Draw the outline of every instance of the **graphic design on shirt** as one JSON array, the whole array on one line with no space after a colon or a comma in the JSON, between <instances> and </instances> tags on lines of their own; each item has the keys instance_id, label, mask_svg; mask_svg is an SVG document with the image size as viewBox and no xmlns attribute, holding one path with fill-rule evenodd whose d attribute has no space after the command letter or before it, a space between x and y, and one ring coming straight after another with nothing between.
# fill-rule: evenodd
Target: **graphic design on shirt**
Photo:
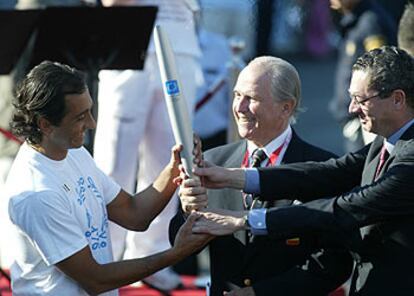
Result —
<instances>
[{"instance_id":1,"label":"graphic design on shirt","mask_svg":"<svg viewBox=\"0 0 414 296\"><path fill-rule=\"evenodd\" d=\"M77 181L77 186L76 190L77 196L77 200L80 206L82 206L85 201L85 192L86 190L85 185L85 181L83 177L79 177L81 178Z\"/></svg>"},{"instance_id":2,"label":"graphic design on shirt","mask_svg":"<svg viewBox=\"0 0 414 296\"><path fill-rule=\"evenodd\" d=\"M84 234L90 245L93 250L104 248L108 247L108 230L108 219L104 201L102 196L95 184L95 183L92 177L88 176L87 178L80 177L77 183L76 194L77 192L77 201L79 205L84 208L86 216L88 229L86 230ZM86 201L87 194L86 196L87 188L89 193L93 194L102 209L102 213L104 213L100 222L100 227L98 221L94 221L93 214L89 210L88 204Z\"/></svg>"},{"instance_id":3,"label":"graphic design on shirt","mask_svg":"<svg viewBox=\"0 0 414 296\"><path fill-rule=\"evenodd\" d=\"M104 222L101 226L100 229L93 225L92 220L92 216L88 211L86 208L86 213L88 221L88 226L89 230L85 232L85 237L87 238L90 243L93 250L95 250L101 248L106 248L108 244L107 241L107 234L106 227Z\"/></svg>"}]
</instances>

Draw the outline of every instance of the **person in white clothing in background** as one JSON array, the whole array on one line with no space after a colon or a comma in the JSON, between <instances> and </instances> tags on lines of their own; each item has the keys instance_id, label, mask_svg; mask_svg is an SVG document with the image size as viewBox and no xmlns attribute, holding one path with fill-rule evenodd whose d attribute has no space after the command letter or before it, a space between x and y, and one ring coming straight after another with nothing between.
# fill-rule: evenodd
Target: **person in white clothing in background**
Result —
<instances>
[{"instance_id":1,"label":"person in white clothing in background","mask_svg":"<svg viewBox=\"0 0 414 296\"><path fill-rule=\"evenodd\" d=\"M205 28L200 26L198 33L202 54L201 63L205 83L198 88L196 108L193 122L194 132L201 138L204 151L226 143L230 103L231 103L227 68L231 58L231 53L228 41L224 35L210 31Z\"/></svg>"},{"instance_id":2,"label":"person in white clothing in background","mask_svg":"<svg viewBox=\"0 0 414 296\"><path fill-rule=\"evenodd\" d=\"M169 148L174 144L174 140L163 95L162 86L152 38L151 39L143 70L106 70L99 73L98 118L94 149L94 158L100 168L129 192L134 192L135 188L140 191L147 187L159 174L169 159ZM167 33L172 46L189 111L191 118L193 111L198 77L202 80L202 72L199 63L200 50L197 38L192 10L186 0L105 0L101 3L106 6L119 5L138 6L155 5L159 8L155 24L161 25ZM169 220L177 213L178 198L174 197L165 209L152 223L145 233L129 233L113 224L110 225L115 260L146 256L169 248L168 233ZM180 277L168 267L144 281L157 289L169 291L182 285Z\"/></svg>"}]
</instances>

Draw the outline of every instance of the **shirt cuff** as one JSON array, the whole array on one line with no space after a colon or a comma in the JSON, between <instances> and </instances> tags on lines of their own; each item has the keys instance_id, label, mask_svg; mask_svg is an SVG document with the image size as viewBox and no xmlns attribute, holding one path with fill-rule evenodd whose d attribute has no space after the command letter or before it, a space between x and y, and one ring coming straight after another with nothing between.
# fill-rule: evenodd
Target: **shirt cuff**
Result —
<instances>
[{"instance_id":1,"label":"shirt cuff","mask_svg":"<svg viewBox=\"0 0 414 296\"><path fill-rule=\"evenodd\" d=\"M250 227L250 230L253 235L267 235L268 233L266 223L266 215L267 209L263 208L261 209L256 209L249 211L248 215L248 219Z\"/></svg>"},{"instance_id":2,"label":"shirt cuff","mask_svg":"<svg viewBox=\"0 0 414 296\"><path fill-rule=\"evenodd\" d=\"M243 190L244 192L252 194L260 194L260 179L258 170L255 168L246 168L245 171L245 186Z\"/></svg>"}]
</instances>

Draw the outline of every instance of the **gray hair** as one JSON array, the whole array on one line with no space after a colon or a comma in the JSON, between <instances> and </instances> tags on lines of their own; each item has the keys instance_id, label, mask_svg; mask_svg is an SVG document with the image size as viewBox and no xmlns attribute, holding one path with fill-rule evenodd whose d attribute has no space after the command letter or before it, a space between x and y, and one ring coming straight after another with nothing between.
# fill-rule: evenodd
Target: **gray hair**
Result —
<instances>
[{"instance_id":1,"label":"gray hair","mask_svg":"<svg viewBox=\"0 0 414 296\"><path fill-rule=\"evenodd\" d=\"M295 101L294 109L290 120L291 124L295 123L299 112L303 111L300 109L301 101L301 84L299 75L295 67L288 62L280 58L269 56L263 56L253 59L247 66L257 66L263 69L270 76L271 84L270 88L272 97L276 100L282 101L293 100Z\"/></svg>"}]
</instances>

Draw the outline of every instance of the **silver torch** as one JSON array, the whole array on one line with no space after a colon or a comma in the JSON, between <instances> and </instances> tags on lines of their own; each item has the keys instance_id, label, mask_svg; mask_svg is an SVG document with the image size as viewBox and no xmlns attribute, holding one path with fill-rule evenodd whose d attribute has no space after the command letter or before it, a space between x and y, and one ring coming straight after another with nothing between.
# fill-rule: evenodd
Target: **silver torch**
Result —
<instances>
[{"instance_id":1,"label":"silver torch","mask_svg":"<svg viewBox=\"0 0 414 296\"><path fill-rule=\"evenodd\" d=\"M192 177L194 177L192 173L193 155L192 157L193 143L193 137L192 124L190 121L189 114L182 87L179 79L173 52L167 35L160 25L156 25L154 31L154 43L162 81L165 99L171 124L173 131L175 142L183 145L183 150L181 153L181 161L187 174Z\"/></svg>"}]
</instances>

